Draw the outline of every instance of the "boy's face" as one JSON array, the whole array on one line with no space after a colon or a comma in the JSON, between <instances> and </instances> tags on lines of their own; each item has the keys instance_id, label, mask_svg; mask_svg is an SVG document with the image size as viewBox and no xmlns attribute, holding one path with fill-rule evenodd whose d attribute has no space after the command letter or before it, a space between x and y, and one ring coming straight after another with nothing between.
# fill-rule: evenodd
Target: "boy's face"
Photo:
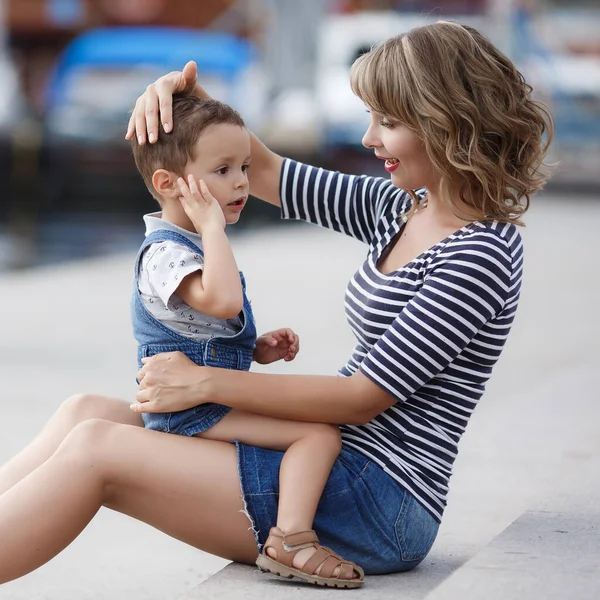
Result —
<instances>
[{"instance_id":1,"label":"boy's face","mask_svg":"<svg viewBox=\"0 0 600 600\"><path fill-rule=\"evenodd\" d=\"M250 135L246 128L231 124L219 124L209 126L202 134L196 144L196 159L187 163L184 174L185 180L190 173L196 180L203 179L210 191L222 208L227 224L236 223L247 201L249 192L248 170L250 159Z\"/></svg>"}]
</instances>

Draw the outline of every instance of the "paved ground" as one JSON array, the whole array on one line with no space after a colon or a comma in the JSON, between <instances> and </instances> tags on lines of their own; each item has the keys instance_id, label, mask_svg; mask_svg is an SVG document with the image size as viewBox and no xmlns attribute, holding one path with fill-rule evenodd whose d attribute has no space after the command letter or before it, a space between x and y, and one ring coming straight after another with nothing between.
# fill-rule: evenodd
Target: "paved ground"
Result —
<instances>
[{"instance_id":1,"label":"paved ground","mask_svg":"<svg viewBox=\"0 0 600 600\"><path fill-rule=\"evenodd\" d=\"M465 563L541 497L552 496L557 480L577 466L580 457L598 453L597 424L600 413L596 388L596 366L600 357L600 289L597 261L600 245L600 198L553 197L536 199L524 235L527 246L526 277L521 306L510 341L460 447L447 514L432 554L420 570L406 576L405 598L422 598L452 570ZM1 277L0 286L4 309L0 322L0 422L4 425L0 440L0 462L9 458L38 430L64 396L85 390L130 397L134 394L135 353L127 319L132 256L121 256ZM276 366L277 371L332 373L344 362L353 342L344 321L342 308L344 284L365 253L362 246L339 235L312 228L278 228L236 238L235 243L239 263L246 273L260 329L292 325L302 337L302 352L293 364ZM179 597L225 564L135 522L103 510L92 525L65 553L32 575L0 588L0 600L74 599L78 600L161 599Z\"/></svg>"}]
</instances>

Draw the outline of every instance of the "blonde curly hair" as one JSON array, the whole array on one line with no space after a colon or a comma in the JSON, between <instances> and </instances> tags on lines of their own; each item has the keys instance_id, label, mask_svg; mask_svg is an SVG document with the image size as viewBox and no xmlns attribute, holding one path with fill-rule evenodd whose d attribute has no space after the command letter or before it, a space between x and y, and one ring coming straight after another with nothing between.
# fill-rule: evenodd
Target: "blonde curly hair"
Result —
<instances>
[{"instance_id":1,"label":"blonde curly hair","mask_svg":"<svg viewBox=\"0 0 600 600\"><path fill-rule=\"evenodd\" d=\"M419 136L434 167L441 176L440 192L453 206L456 215L461 211L450 199L457 193L467 209L483 219L522 224L521 217L529 207L531 195L540 190L551 172L543 161L553 136L553 123L549 111L531 96L532 89L512 62L475 29L457 23L441 21L408 32L383 42L355 60L350 73L352 90L370 110L409 127ZM409 190L414 199L413 210L417 203L414 191Z\"/></svg>"}]
</instances>

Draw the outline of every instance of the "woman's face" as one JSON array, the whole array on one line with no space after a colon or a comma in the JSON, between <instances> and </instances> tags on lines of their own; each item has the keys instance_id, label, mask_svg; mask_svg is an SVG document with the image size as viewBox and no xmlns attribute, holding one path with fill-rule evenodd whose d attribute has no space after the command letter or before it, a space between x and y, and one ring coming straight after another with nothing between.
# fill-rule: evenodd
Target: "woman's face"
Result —
<instances>
[{"instance_id":1,"label":"woman's face","mask_svg":"<svg viewBox=\"0 0 600 600\"><path fill-rule=\"evenodd\" d=\"M370 112L371 122L362 140L363 145L374 150L377 157L385 161L384 167L391 175L391 181L397 187L408 190L413 190L425 187L431 190L435 188L440 179L427 155L424 144L412 130L402 123L393 122L381 114Z\"/></svg>"}]
</instances>

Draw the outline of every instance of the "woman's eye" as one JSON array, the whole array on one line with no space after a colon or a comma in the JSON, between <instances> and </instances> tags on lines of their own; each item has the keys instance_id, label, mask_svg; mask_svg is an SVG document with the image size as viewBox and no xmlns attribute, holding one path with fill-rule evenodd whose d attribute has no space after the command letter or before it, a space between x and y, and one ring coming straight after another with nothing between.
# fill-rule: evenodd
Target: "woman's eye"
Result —
<instances>
[{"instance_id":1,"label":"woman's eye","mask_svg":"<svg viewBox=\"0 0 600 600\"><path fill-rule=\"evenodd\" d=\"M383 127L388 128L393 128L393 124L390 122L383 119L378 123Z\"/></svg>"},{"instance_id":2,"label":"woman's eye","mask_svg":"<svg viewBox=\"0 0 600 600\"><path fill-rule=\"evenodd\" d=\"M218 169L217 172L218 173L222 175L224 175L228 173L229 169L228 167L222 167Z\"/></svg>"}]
</instances>

